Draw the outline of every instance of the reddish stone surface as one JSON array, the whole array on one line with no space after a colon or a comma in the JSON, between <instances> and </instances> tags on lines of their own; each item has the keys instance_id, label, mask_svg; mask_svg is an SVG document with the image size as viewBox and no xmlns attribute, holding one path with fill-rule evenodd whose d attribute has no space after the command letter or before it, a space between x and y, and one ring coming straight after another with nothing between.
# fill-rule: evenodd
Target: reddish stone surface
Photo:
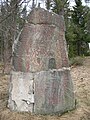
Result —
<instances>
[{"instance_id":1,"label":"reddish stone surface","mask_svg":"<svg viewBox=\"0 0 90 120\"><path fill-rule=\"evenodd\" d=\"M64 32L65 30L64 21L63 23L64 19L63 16L58 16L57 14L53 13L50 12L44 9L40 8L37 8L32 11L31 12L29 16L28 17L28 22L32 24L47 24L52 25L52 24L58 27L60 27L60 30L61 28Z\"/></svg>"},{"instance_id":2,"label":"reddish stone surface","mask_svg":"<svg viewBox=\"0 0 90 120\"><path fill-rule=\"evenodd\" d=\"M26 23L21 34L18 42L14 51L13 64L14 68L14 72L15 72L21 77L17 77L17 79L16 80L16 75L13 74L14 79L17 84L20 84L11 89L19 89L23 90L23 88L27 87L22 83L23 87L17 88L19 87L21 83L18 83L19 80L26 81L33 76L32 80L34 85L33 99L33 103L31 107L32 108L31 113L32 111L38 114L48 114L59 113L59 114L72 109L75 107L74 95L73 90L73 86L70 74L70 71L68 61L67 47L65 37L65 29L63 17L50 12L41 8L35 8L30 14L28 18L28 23ZM31 76L23 78L23 73L27 73ZM27 111L26 106L22 106L23 110L23 111ZM10 98L11 103L10 101L11 108L13 108L12 101L12 98ZM24 90L22 93L23 97L26 94ZM18 98L17 96L17 98L13 101L18 101ZM19 108L18 103L18 102L17 103L17 108ZM30 101L27 97L25 99ZM15 92L13 92L12 97L14 93ZM21 97L20 100L22 101Z\"/></svg>"},{"instance_id":3,"label":"reddish stone surface","mask_svg":"<svg viewBox=\"0 0 90 120\"><path fill-rule=\"evenodd\" d=\"M35 113L40 114L49 114L62 113L69 110L73 109L75 107L74 96L72 84L70 76L70 71L68 70L52 70L50 71L43 71L35 74L34 78L35 82Z\"/></svg>"},{"instance_id":4,"label":"reddish stone surface","mask_svg":"<svg viewBox=\"0 0 90 120\"><path fill-rule=\"evenodd\" d=\"M14 67L16 71L29 72L40 72L38 71L53 69L54 66L54 70L55 69L59 69L63 67L68 67L68 58L67 53L65 40L64 33L64 25L63 18L53 13L51 13L41 8L36 8L38 9L33 10L29 16L29 18L28 22L23 29L22 33L19 39L19 44L16 45L14 56L13 63L14 61ZM56 64L53 66L50 64ZM50 62L54 62L55 63L50 63ZM54 61L51 60L53 59Z\"/></svg>"}]
</instances>

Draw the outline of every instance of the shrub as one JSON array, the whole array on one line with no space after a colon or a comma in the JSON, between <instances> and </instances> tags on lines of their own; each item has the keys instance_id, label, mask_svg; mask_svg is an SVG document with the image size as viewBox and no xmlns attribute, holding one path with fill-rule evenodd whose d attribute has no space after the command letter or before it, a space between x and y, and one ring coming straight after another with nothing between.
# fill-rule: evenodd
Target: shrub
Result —
<instances>
[{"instance_id":1,"label":"shrub","mask_svg":"<svg viewBox=\"0 0 90 120\"><path fill-rule=\"evenodd\" d=\"M70 61L70 66L82 66L83 64L83 57L74 57L76 58L71 58Z\"/></svg>"}]
</instances>

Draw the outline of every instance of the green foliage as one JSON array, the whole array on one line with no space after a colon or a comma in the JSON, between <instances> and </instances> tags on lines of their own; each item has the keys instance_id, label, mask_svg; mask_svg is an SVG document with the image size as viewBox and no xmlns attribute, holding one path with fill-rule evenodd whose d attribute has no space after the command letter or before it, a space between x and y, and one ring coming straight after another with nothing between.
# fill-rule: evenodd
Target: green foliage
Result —
<instances>
[{"instance_id":1,"label":"green foliage","mask_svg":"<svg viewBox=\"0 0 90 120\"><path fill-rule=\"evenodd\" d=\"M88 42L90 42L90 8L87 7L82 5L82 4L81 0L75 0L76 5L73 8L73 10L70 10L69 5L69 4L68 0L47 0L48 5L47 3L46 7L47 5L47 9L53 9L51 10L57 14L61 14L64 15L66 27L66 37L67 43L69 47L68 48L69 53L69 57L82 56L87 54L88 50Z\"/></svg>"},{"instance_id":2,"label":"green foliage","mask_svg":"<svg viewBox=\"0 0 90 120\"><path fill-rule=\"evenodd\" d=\"M50 10L51 6L51 0L46 0L45 4L46 2L46 9L49 10Z\"/></svg>"},{"instance_id":3,"label":"green foliage","mask_svg":"<svg viewBox=\"0 0 90 120\"><path fill-rule=\"evenodd\" d=\"M69 23L68 27L67 25L66 38L69 45L69 56L72 57L77 56L81 56L86 55L89 47L88 48L88 43L90 40L90 36L89 31L90 33L88 26L88 22L90 22L90 17L87 16L90 15L90 14L88 14L90 10L88 7L82 5L82 4L81 0L75 0L76 4L73 8L73 10L69 12L71 12L71 17Z\"/></svg>"},{"instance_id":4,"label":"green foliage","mask_svg":"<svg viewBox=\"0 0 90 120\"><path fill-rule=\"evenodd\" d=\"M60 13L64 7L64 2L63 2L60 0L53 0L53 9L52 7L53 12L54 12L58 14L60 14Z\"/></svg>"},{"instance_id":5,"label":"green foliage","mask_svg":"<svg viewBox=\"0 0 90 120\"><path fill-rule=\"evenodd\" d=\"M57 14L61 14L64 8L64 7L66 4L68 0L46 0L46 8L49 10L50 9Z\"/></svg>"},{"instance_id":6,"label":"green foliage","mask_svg":"<svg viewBox=\"0 0 90 120\"><path fill-rule=\"evenodd\" d=\"M84 61L83 57L78 57L80 56L72 58L70 60L70 66L82 66Z\"/></svg>"},{"instance_id":7,"label":"green foliage","mask_svg":"<svg viewBox=\"0 0 90 120\"><path fill-rule=\"evenodd\" d=\"M85 55L86 56L90 56L90 50L88 50Z\"/></svg>"}]
</instances>

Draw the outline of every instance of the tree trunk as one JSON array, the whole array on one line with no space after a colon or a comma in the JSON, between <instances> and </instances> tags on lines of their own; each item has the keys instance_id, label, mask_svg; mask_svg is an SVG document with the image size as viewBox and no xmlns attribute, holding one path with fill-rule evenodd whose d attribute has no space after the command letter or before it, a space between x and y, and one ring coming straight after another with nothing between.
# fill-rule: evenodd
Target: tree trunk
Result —
<instances>
[{"instance_id":1,"label":"tree trunk","mask_svg":"<svg viewBox=\"0 0 90 120\"><path fill-rule=\"evenodd\" d=\"M80 56L81 54L81 41L78 40L77 43L77 55Z\"/></svg>"}]
</instances>

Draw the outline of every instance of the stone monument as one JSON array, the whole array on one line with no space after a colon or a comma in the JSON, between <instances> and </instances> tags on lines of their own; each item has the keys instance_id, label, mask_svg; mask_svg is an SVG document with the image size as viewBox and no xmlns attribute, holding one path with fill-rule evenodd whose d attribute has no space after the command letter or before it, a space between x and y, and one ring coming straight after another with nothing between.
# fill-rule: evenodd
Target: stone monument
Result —
<instances>
[{"instance_id":1,"label":"stone monument","mask_svg":"<svg viewBox=\"0 0 90 120\"><path fill-rule=\"evenodd\" d=\"M62 113L72 109L75 107L75 102L74 97L73 86L71 78L69 65L68 62L68 57L66 45L65 34L65 29L63 16L60 16L54 13L52 13L48 11L41 8L36 8L31 11L31 12L18 40L14 45L13 58L13 69L11 72L10 84L9 95L8 105L11 110L22 111L28 111L33 112L36 114L51 114Z\"/></svg>"}]
</instances>

